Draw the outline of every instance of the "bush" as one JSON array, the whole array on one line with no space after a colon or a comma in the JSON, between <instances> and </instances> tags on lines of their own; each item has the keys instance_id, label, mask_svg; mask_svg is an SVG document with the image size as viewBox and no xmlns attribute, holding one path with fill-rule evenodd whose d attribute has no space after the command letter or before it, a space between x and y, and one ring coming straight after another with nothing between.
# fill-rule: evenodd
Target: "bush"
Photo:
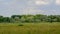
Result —
<instances>
[{"instance_id":1,"label":"bush","mask_svg":"<svg viewBox=\"0 0 60 34\"><path fill-rule=\"evenodd\" d=\"M23 24L19 24L18 26L25 26Z\"/></svg>"}]
</instances>

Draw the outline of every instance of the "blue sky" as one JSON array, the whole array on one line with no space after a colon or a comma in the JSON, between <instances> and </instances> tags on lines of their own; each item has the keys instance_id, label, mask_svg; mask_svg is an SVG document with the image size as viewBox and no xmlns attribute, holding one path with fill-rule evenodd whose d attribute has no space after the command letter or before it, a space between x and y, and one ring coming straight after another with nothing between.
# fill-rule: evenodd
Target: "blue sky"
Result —
<instances>
[{"instance_id":1,"label":"blue sky","mask_svg":"<svg viewBox=\"0 0 60 34\"><path fill-rule=\"evenodd\" d=\"M60 15L60 0L0 0L0 15L7 16L16 15L29 14L41 14L52 15L50 14L56 15Z\"/></svg>"}]
</instances>

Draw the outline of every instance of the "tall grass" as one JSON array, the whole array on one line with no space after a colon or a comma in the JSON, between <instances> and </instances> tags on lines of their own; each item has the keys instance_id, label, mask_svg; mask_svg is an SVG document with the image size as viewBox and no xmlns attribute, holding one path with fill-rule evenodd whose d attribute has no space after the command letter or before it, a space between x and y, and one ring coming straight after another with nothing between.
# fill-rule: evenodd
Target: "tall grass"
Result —
<instances>
[{"instance_id":1,"label":"tall grass","mask_svg":"<svg viewBox=\"0 0 60 34\"><path fill-rule=\"evenodd\" d=\"M14 23L16 24L9 23L11 24L2 24L1 22L0 27L0 34L60 34L60 23L24 23L23 26L18 26L19 24Z\"/></svg>"}]
</instances>

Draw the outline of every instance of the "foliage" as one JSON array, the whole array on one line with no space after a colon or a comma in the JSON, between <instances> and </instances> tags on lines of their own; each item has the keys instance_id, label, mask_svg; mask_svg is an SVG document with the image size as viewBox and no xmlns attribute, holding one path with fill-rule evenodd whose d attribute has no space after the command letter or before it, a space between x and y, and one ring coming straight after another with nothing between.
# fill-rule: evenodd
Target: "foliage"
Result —
<instances>
[{"instance_id":1,"label":"foliage","mask_svg":"<svg viewBox=\"0 0 60 34\"><path fill-rule=\"evenodd\" d=\"M47 16L47 15L38 14L36 15L13 15L10 17L6 17L0 16L0 23L5 22L10 22L8 23L14 22L12 23L17 22L22 22L22 23L26 22L30 23L28 22L52 22L50 23L55 22L60 22L60 15L51 15Z\"/></svg>"}]
</instances>

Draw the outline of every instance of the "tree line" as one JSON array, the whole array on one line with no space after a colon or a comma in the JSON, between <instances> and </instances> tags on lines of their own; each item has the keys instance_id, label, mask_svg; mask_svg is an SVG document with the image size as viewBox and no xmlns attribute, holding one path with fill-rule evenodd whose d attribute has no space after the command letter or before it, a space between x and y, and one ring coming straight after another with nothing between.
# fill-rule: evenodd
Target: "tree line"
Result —
<instances>
[{"instance_id":1,"label":"tree line","mask_svg":"<svg viewBox=\"0 0 60 34\"><path fill-rule=\"evenodd\" d=\"M33 23L34 21L34 23L41 22L51 22L49 23L56 22L60 22L60 15L50 15L46 16L48 15L36 14L38 15L13 15L10 17L6 17L0 16L0 23L6 23L4 22L10 23L14 23L19 22L17 23L21 22L19 23L25 23L25 22L29 23Z\"/></svg>"}]
</instances>

